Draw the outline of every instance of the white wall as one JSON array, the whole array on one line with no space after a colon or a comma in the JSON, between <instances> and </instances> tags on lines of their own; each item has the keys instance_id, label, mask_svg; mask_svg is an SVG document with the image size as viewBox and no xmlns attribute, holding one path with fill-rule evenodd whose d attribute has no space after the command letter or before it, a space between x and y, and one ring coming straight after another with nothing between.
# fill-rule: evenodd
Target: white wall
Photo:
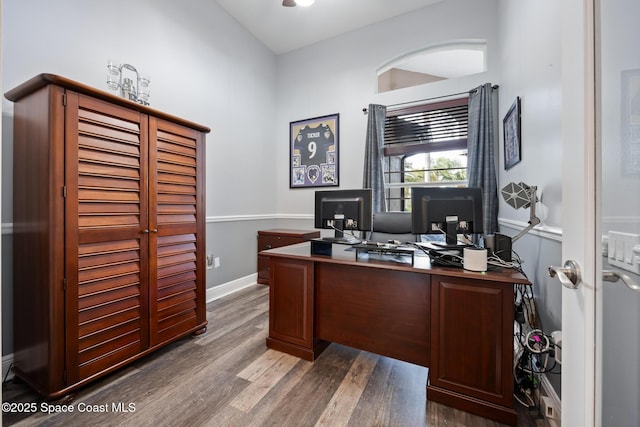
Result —
<instances>
[{"instance_id":1,"label":"white wall","mask_svg":"<svg viewBox=\"0 0 640 427\"><path fill-rule=\"evenodd\" d=\"M254 191L260 187L271 188L275 183L272 177L274 154L270 147L270 136L275 126L275 56L247 32L214 1L204 0L173 1L169 0L113 0L107 1L66 0L62 3L43 0L9 0L4 3L3 31L4 87L8 89L39 73L45 72L56 73L106 91L106 62L108 58L130 63L151 75L151 107L209 126L213 131L207 138L207 215L225 215L245 212L274 211L275 204L266 191ZM3 99L3 113L11 114L12 104ZM238 197L250 191L250 198Z\"/></svg>"},{"instance_id":2,"label":"white wall","mask_svg":"<svg viewBox=\"0 0 640 427\"><path fill-rule=\"evenodd\" d=\"M151 75L151 107L210 127L212 131L207 137L206 183L207 201L207 251L221 257L222 268L207 271L207 286L211 287L255 272L255 230L243 223L232 226L217 219L230 215L274 215L277 201L272 196L276 183L273 171L276 157L273 146L276 123L276 57L212 0L110 0L106 2L95 0L4 0L2 6L2 87L7 90L38 74L45 72L57 74L106 91L106 62L109 58L129 63ZM3 98L2 177L3 266L2 291L5 353L11 351L11 227L12 169L11 165L13 104Z\"/></svg>"},{"instance_id":3,"label":"white wall","mask_svg":"<svg viewBox=\"0 0 640 427\"><path fill-rule=\"evenodd\" d=\"M449 0L444 2L307 47L278 57L278 76L277 131L277 179L278 213L294 215L311 215L313 211L313 189L289 189L288 122L340 112L340 188L360 188L362 184L363 162L367 118L361 110L371 102L387 105L468 91L486 82L499 83L497 2L493 0L476 1L470 0ZM475 75L376 95L377 68L399 56L431 46L459 39L486 39L488 43L488 71Z\"/></svg>"},{"instance_id":4,"label":"white wall","mask_svg":"<svg viewBox=\"0 0 640 427\"><path fill-rule=\"evenodd\" d=\"M499 182L505 184L512 181L537 185L540 199L537 212L544 226L562 228L562 215L561 138L561 112L562 98L560 72L561 51L559 41L562 28L555 0L517 2L502 0L499 8L502 46L500 64L502 70L500 94L500 118L505 115L518 95L521 99L522 117L522 162L507 171L504 170L504 152L502 142L502 123L500 123L500 142ZM519 221L527 221L529 217L526 210L515 211L501 200L499 217Z\"/></svg>"},{"instance_id":5,"label":"white wall","mask_svg":"<svg viewBox=\"0 0 640 427\"><path fill-rule=\"evenodd\" d=\"M557 280L548 277L547 268L551 265L562 265L561 253L562 247L562 131L561 115L562 99L561 76L561 26L558 2L551 0L516 2L509 0L499 0L501 52L500 57L501 76L499 100L501 121L517 97L521 98L522 161L506 171L504 167L503 130L500 122L500 144L498 168L498 182L500 188L510 182L520 182L538 186L539 201L536 206L536 212L542 223L531 232L515 242L512 247L524 260L523 268L532 283L542 329L546 333L561 329L562 303L562 288ZM524 209L516 210L508 206L500 197L499 215L502 233L513 236L519 232L529 219L529 211ZM560 376L549 374L548 378L556 392L560 395Z\"/></svg>"}]
</instances>

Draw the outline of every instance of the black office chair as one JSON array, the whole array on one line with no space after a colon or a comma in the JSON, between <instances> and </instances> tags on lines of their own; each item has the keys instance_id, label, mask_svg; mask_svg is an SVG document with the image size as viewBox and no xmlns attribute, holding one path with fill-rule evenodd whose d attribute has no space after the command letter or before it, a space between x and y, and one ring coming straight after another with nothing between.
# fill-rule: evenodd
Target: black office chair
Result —
<instances>
[{"instance_id":1,"label":"black office chair","mask_svg":"<svg viewBox=\"0 0 640 427\"><path fill-rule=\"evenodd\" d=\"M412 241L416 241L416 236L412 234L411 216L411 212L394 211L389 212L382 212L373 214L372 230L369 236L369 241L386 243L395 240L402 243Z\"/></svg>"}]
</instances>

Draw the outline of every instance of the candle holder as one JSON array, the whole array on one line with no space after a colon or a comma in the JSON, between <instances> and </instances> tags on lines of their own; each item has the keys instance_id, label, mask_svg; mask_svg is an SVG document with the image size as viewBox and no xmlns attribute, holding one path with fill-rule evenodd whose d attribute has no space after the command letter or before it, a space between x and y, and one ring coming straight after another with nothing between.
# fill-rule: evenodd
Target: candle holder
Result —
<instances>
[{"instance_id":1,"label":"candle holder","mask_svg":"<svg viewBox=\"0 0 640 427\"><path fill-rule=\"evenodd\" d=\"M140 73L132 64L118 64L111 60L108 60L107 69L108 69L107 80L107 85L110 90L118 91L119 96L144 105L149 105L149 101L150 93L149 89L150 79L148 74Z\"/></svg>"}]
</instances>

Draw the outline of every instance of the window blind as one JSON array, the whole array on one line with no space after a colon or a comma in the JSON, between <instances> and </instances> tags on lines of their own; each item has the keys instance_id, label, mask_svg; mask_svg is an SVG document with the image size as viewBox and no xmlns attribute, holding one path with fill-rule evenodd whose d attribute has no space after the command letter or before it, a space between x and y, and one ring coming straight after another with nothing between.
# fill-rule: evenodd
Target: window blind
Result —
<instances>
[{"instance_id":1,"label":"window blind","mask_svg":"<svg viewBox=\"0 0 640 427\"><path fill-rule=\"evenodd\" d=\"M461 149L466 149L467 143L468 119L468 97L388 111L385 123L384 146L384 156L391 156L424 152L431 152Z\"/></svg>"}]
</instances>

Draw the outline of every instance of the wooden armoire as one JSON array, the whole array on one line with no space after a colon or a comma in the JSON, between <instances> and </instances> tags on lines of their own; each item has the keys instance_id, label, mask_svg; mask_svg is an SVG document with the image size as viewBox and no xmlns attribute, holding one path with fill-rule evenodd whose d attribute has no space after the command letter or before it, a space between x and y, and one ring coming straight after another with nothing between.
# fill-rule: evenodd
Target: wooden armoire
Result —
<instances>
[{"instance_id":1,"label":"wooden armoire","mask_svg":"<svg viewBox=\"0 0 640 427\"><path fill-rule=\"evenodd\" d=\"M6 93L6 98L14 102L13 151L13 295L14 373L48 399L58 398L177 339L206 330L205 289L205 135L210 129L56 75L41 74Z\"/></svg>"}]
</instances>

